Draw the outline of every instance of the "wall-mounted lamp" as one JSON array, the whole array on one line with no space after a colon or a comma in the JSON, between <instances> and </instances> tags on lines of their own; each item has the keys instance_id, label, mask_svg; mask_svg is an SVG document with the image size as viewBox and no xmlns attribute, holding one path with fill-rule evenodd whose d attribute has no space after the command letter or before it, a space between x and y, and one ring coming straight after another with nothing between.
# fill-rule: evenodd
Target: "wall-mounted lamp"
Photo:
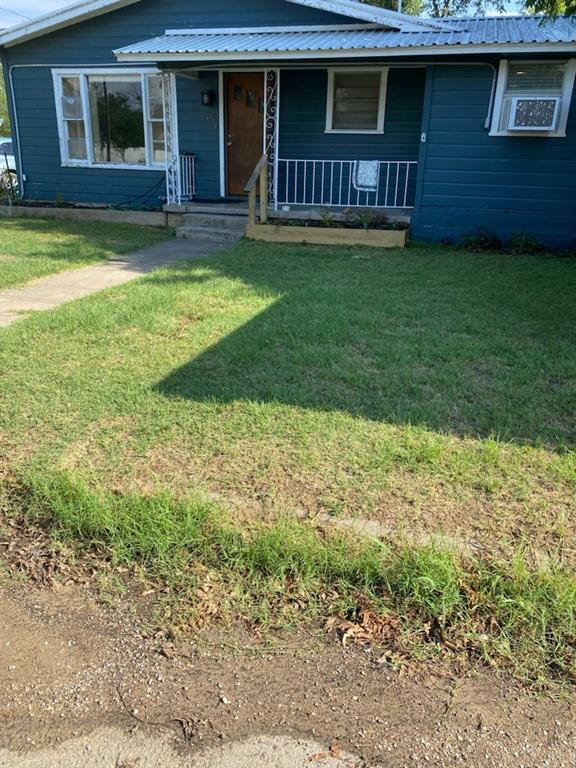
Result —
<instances>
[{"instance_id":1,"label":"wall-mounted lamp","mask_svg":"<svg viewBox=\"0 0 576 768\"><path fill-rule=\"evenodd\" d=\"M209 106L213 105L215 95L214 91L211 90L201 91L201 98L203 106Z\"/></svg>"}]
</instances>

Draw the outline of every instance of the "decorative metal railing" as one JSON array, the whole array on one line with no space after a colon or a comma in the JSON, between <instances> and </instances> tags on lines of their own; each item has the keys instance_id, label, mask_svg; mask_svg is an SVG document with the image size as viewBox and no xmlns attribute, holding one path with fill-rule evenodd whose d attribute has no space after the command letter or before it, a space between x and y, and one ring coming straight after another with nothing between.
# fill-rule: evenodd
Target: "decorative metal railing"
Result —
<instances>
[{"instance_id":1,"label":"decorative metal railing","mask_svg":"<svg viewBox=\"0 0 576 768\"><path fill-rule=\"evenodd\" d=\"M400 208L414 208L417 161L385 161L278 159L276 186L276 208L285 205L308 205L332 207Z\"/></svg>"},{"instance_id":2,"label":"decorative metal railing","mask_svg":"<svg viewBox=\"0 0 576 768\"><path fill-rule=\"evenodd\" d=\"M196 155L189 153L185 153L180 156L180 177L181 191L180 195L181 201L190 201L197 195L196 182Z\"/></svg>"}]
</instances>

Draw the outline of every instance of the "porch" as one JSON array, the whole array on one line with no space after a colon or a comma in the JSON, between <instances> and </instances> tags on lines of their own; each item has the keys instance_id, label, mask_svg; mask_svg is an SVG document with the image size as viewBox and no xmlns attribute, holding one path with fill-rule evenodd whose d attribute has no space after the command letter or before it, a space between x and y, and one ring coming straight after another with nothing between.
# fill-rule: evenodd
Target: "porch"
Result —
<instances>
[{"instance_id":1,"label":"porch","mask_svg":"<svg viewBox=\"0 0 576 768\"><path fill-rule=\"evenodd\" d=\"M346 65L354 75L377 71L387 82L376 108L382 126L376 130L329 130L331 68L319 65L302 70L290 65L282 68L250 69L181 69L164 73L166 100L166 209L192 215L223 205L246 214L245 184L263 151L269 159L267 205L270 217L320 218L328 212L338 218L348 211L374 211L407 222L415 205L424 89L425 68L404 66L370 68ZM242 78L247 74L252 78L243 89ZM362 108L372 109L367 98ZM239 215L227 210L226 215ZM239 117L232 112L240 109Z\"/></svg>"}]
</instances>

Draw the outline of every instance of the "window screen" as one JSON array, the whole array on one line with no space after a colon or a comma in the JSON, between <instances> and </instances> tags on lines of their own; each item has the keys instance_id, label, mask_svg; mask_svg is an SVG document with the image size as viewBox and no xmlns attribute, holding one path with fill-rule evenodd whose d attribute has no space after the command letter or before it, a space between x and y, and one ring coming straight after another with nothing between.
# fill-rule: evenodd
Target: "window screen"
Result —
<instances>
[{"instance_id":1,"label":"window screen","mask_svg":"<svg viewBox=\"0 0 576 768\"><path fill-rule=\"evenodd\" d=\"M510 63L507 90L514 93L523 92L534 92L538 93L547 92L561 93L563 87L565 67L564 63Z\"/></svg>"},{"instance_id":2,"label":"window screen","mask_svg":"<svg viewBox=\"0 0 576 768\"><path fill-rule=\"evenodd\" d=\"M334 73L332 130L377 130L380 95L381 73L377 72L363 73Z\"/></svg>"}]
</instances>

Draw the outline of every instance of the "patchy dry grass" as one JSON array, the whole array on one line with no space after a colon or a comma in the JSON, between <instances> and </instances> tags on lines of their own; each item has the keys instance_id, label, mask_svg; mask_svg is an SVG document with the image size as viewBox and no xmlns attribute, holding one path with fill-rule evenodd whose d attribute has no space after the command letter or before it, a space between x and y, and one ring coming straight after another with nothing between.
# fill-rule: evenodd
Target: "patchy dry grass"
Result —
<instances>
[{"instance_id":1,"label":"patchy dry grass","mask_svg":"<svg viewBox=\"0 0 576 768\"><path fill-rule=\"evenodd\" d=\"M87 265L133 250L158 243L170 235L166 230L122 224L113 224L94 222L66 222L51 220L14 218L0 220L0 290L24 284L30 280L69 269Z\"/></svg>"},{"instance_id":2,"label":"patchy dry grass","mask_svg":"<svg viewBox=\"0 0 576 768\"><path fill-rule=\"evenodd\" d=\"M260 625L282 625L336 615L340 617L329 622L369 642L384 642L392 656L455 654L461 660L479 659L505 668L525 680L543 687L555 683L573 683L576 678L576 580L554 562L538 569L529 567L520 551L511 562L488 556L459 555L447 548L429 545L399 547L337 531L320 531L310 524L283 517L271 525L255 522L248 531L219 506L197 497L175 499L166 494L142 496L96 492L64 472L29 472L20 488L19 513L48 529L59 542L73 541L103 557L120 571L131 565L146 569L147 579L160 586L172 605L171 622L182 620L186 625L239 615ZM123 583L102 579L105 600L114 600Z\"/></svg>"},{"instance_id":3,"label":"patchy dry grass","mask_svg":"<svg viewBox=\"0 0 576 768\"><path fill-rule=\"evenodd\" d=\"M403 636L434 645L439 639L466 654L505 664L531 679L574 678L576 528L574 524L576 481L576 263L572 260L469 253L442 248L415 247L402 251L284 247L244 242L217 256L159 271L143 279L26 320L0 333L0 468L8 483L25 478L24 510L58 536L72 538L105 552L115 563L135 563L179 593L181 605L211 594L219 605L266 624L288 614L324 615L338 611L355 620L364 605L403 621ZM327 523L350 520L378 522L381 537L358 538Z\"/></svg>"},{"instance_id":4,"label":"patchy dry grass","mask_svg":"<svg viewBox=\"0 0 576 768\"><path fill-rule=\"evenodd\" d=\"M576 488L576 329L574 301L576 266L574 260L469 253L442 248L415 247L402 251L285 247L245 243L213 258L160 271L144 279L29 320L3 332L0 353L1 387L0 436L6 461L12 469L29 462L67 469L95 484L123 491L187 493L192 489L218 501L246 522L283 516L375 519L396 537L421 540L440 531L470 544L506 555L525 543L539 557L542 550L572 565L576 562L575 492Z\"/></svg>"}]
</instances>

